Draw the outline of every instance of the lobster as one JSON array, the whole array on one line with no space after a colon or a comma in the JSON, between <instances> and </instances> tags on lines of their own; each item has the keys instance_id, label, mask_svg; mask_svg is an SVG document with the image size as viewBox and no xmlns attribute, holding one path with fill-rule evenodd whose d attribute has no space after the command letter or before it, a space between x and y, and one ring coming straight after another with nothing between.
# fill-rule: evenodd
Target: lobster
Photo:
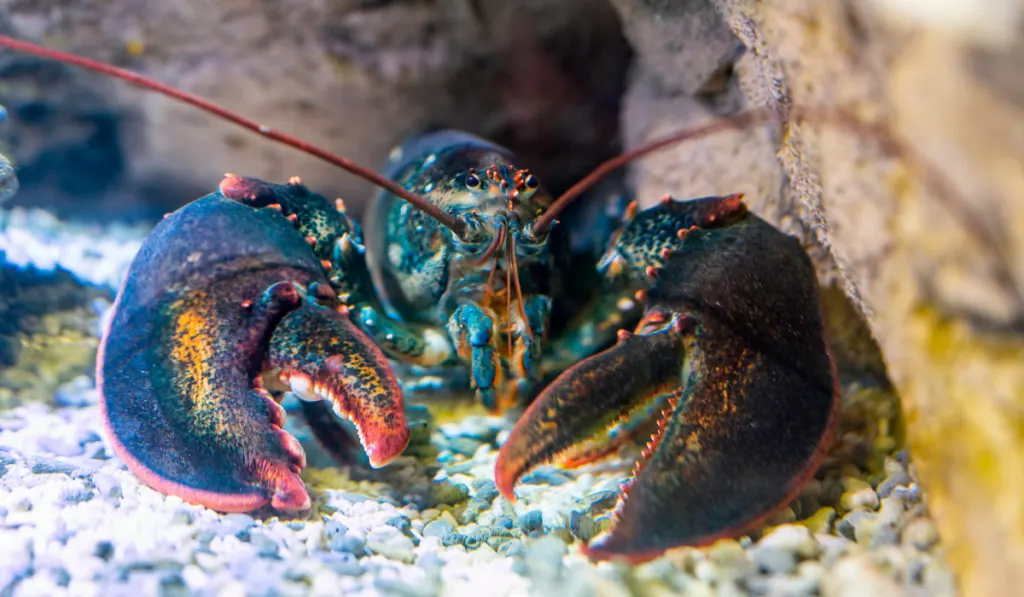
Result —
<instances>
[{"instance_id":1,"label":"lobster","mask_svg":"<svg viewBox=\"0 0 1024 597\"><path fill-rule=\"evenodd\" d=\"M382 175L186 93L122 69L1 36L0 45L104 73L185 102L267 137L324 159L381 187L363 229L343 209L294 179L283 185L227 174L219 189L166 217L150 234L125 277L96 365L103 417L116 452L141 479L159 491L222 511L248 511L268 504L283 511L307 508L310 499L297 474L305 464L302 448L283 428L279 394L290 389L312 414L325 402L354 423L372 466L384 466L407 444L403 391L468 382L480 403L495 413L526 407L499 452L494 475L500 494L513 501L516 482L537 465L555 461L571 467L594 461L642 438L649 438L623 490L612 527L584 548L591 558L644 561L681 545L702 545L752 530L792 499L821 463L836 429L840 403L838 377L825 334L816 272L800 243L748 210L739 193L680 201L670 196L644 211L631 202L600 257L590 262L598 280L571 319L551 321L569 290L557 281L567 270L558 215L610 171L670 144L724 130L774 121L768 110L754 110L671 135L608 161L556 199L511 151L462 131L437 131L417 137L396 148ZM317 436L335 443L338 430L318 419Z\"/></svg>"}]
</instances>

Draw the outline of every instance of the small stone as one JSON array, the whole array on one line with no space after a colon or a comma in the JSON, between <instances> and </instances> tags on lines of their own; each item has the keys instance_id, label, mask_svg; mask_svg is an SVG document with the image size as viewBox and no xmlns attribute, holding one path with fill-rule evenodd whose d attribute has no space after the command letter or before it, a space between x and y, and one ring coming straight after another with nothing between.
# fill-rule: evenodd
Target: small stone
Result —
<instances>
[{"instance_id":1,"label":"small stone","mask_svg":"<svg viewBox=\"0 0 1024 597\"><path fill-rule=\"evenodd\" d=\"M517 524L516 519L513 515L502 515L497 518L492 526L496 528L505 529L510 531L516 528Z\"/></svg>"},{"instance_id":2,"label":"small stone","mask_svg":"<svg viewBox=\"0 0 1024 597\"><path fill-rule=\"evenodd\" d=\"M508 537L499 535L492 535L486 539L487 545L491 547L496 552L500 554L502 549L510 542L513 540Z\"/></svg>"},{"instance_id":3,"label":"small stone","mask_svg":"<svg viewBox=\"0 0 1024 597\"><path fill-rule=\"evenodd\" d=\"M195 517L189 510L182 508L178 508L174 513L171 520L171 525L183 525L187 526L193 524Z\"/></svg>"},{"instance_id":4,"label":"small stone","mask_svg":"<svg viewBox=\"0 0 1024 597\"><path fill-rule=\"evenodd\" d=\"M871 538L870 547L874 549L882 546L897 545L900 540L900 532L894 524L880 523L875 526L874 532Z\"/></svg>"},{"instance_id":5,"label":"small stone","mask_svg":"<svg viewBox=\"0 0 1024 597\"><path fill-rule=\"evenodd\" d=\"M818 559L824 566L828 567L832 565L841 557L848 553L855 544L851 541L843 537L829 534L818 534L814 537L822 548L822 553Z\"/></svg>"},{"instance_id":6,"label":"small stone","mask_svg":"<svg viewBox=\"0 0 1024 597\"><path fill-rule=\"evenodd\" d=\"M51 453L60 456L69 457L82 455L83 451L82 446L77 442L69 438L64 437L44 436L38 440L38 445L41 451Z\"/></svg>"},{"instance_id":7,"label":"small stone","mask_svg":"<svg viewBox=\"0 0 1024 597\"><path fill-rule=\"evenodd\" d=\"M489 479L482 479L474 482L473 487L476 492L475 499L480 499L489 505L496 498L497 498L500 494L494 482Z\"/></svg>"},{"instance_id":8,"label":"small stone","mask_svg":"<svg viewBox=\"0 0 1024 597\"><path fill-rule=\"evenodd\" d=\"M930 549L938 542L939 538L938 531L933 521L927 518L921 518L913 519L906 527L903 532L903 540L904 544L909 544L922 551L926 551Z\"/></svg>"},{"instance_id":9,"label":"small stone","mask_svg":"<svg viewBox=\"0 0 1024 597\"><path fill-rule=\"evenodd\" d=\"M478 514L483 510L487 509L490 504L477 498L471 498L460 516L460 521L463 525L477 522Z\"/></svg>"},{"instance_id":10,"label":"small stone","mask_svg":"<svg viewBox=\"0 0 1024 597\"><path fill-rule=\"evenodd\" d=\"M445 509L438 518L438 519L446 522L453 527L457 526L457 522L451 512Z\"/></svg>"},{"instance_id":11,"label":"small stone","mask_svg":"<svg viewBox=\"0 0 1024 597\"><path fill-rule=\"evenodd\" d=\"M482 444L482 442L474 439L463 437L456 437L448 440L448 446L451 451L471 458Z\"/></svg>"},{"instance_id":12,"label":"small stone","mask_svg":"<svg viewBox=\"0 0 1024 597\"><path fill-rule=\"evenodd\" d=\"M730 567L734 566L738 563L747 561L747 554L739 542L734 539L723 539L715 542L710 548L708 552L708 559L712 562L721 567Z\"/></svg>"},{"instance_id":13,"label":"small stone","mask_svg":"<svg viewBox=\"0 0 1024 597\"><path fill-rule=\"evenodd\" d=\"M867 510L859 509L849 513L837 522L836 527L837 532L842 536L853 541L861 542L866 538L858 535L858 529L862 533L867 530L867 526L875 520L876 514Z\"/></svg>"},{"instance_id":14,"label":"small stone","mask_svg":"<svg viewBox=\"0 0 1024 597\"><path fill-rule=\"evenodd\" d=\"M765 547L758 545L750 552L753 561L762 572L775 575L784 575L793 573L796 569L797 563L796 554L792 551L782 548L769 546Z\"/></svg>"},{"instance_id":15,"label":"small stone","mask_svg":"<svg viewBox=\"0 0 1024 597\"><path fill-rule=\"evenodd\" d=\"M95 495L93 491L81 486L77 486L75 487L68 487L62 490L60 496L61 502L67 505L85 502L91 500Z\"/></svg>"},{"instance_id":16,"label":"small stone","mask_svg":"<svg viewBox=\"0 0 1024 597\"><path fill-rule=\"evenodd\" d=\"M115 549L113 544L109 541L98 541L93 550L92 555L105 561L109 561L113 557Z\"/></svg>"},{"instance_id":17,"label":"small stone","mask_svg":"<svg viewBox=\"0 0 1024 597\"><path fill-rule=\"evenodd\" d=\"M517 539L510 539L508 542L501 545L498 551L499 555L506 557L514 557L521 556L525 551L525 547L521 541Z\"/></svg>"},{"instance_id":18,"label":"small stone","mask_svg":"<svg viewBox=\"0 0 1024 597\"><path fill-rule=\"evenodd\" d=\"M76 471L74 466L55 460L39 458L34 461L31 466L31 472L36 475L51 474L64 474L70 476L74 475Z\"/></svg>"},{"instance_id":19,"label":"small stone","mask_svg":"<svg viewBox=\"0 0 1024 597\"><path fill-rule=\"evenodd\" d=\"M584 542L588 542L601 531L601 527L591 516L574 510L570 515L570 530L574 536Z\"/></svg>"},{"instance_id":20,"label":"small stone","mask_svg":"<svg viewBox=\"0 0 1024 597\"><path fill-rule=\"evenodd\" d=\"M860 508L864 508L872 510L877 509L879 505L879 498L877 493L869 486L865 488L846 492L841 496L839 506L842 511L849 512Z\"/></svg>"},{"instance_id":21,"label":"small stone","mask_svg":"<svg viewBox=\"0 0 1024 597\"><path fill-rule=\"evenodd\" d=\"M761 539L754 548L767 548L780 549L792 552L802 558L812 558L820 553L820 546L807 528L796 524L790 524L775 528Z\"/></svg>"},{"instance_id":22,"label":"small stone","mask_svg":"<svg viewBox=\"0 0 1024 597\"><path fill-rule=\"evenodd\" d=\"M904 495L900 492L896 492L881 501L881 506L877 512L879 524L896 526L903 517L906 511L906 500Z\"/></svg>"},{"instance_id":23,"label":"small stone","mask_svg":"<svg viewBox=\"0 0 1024 597\"><path fill-rule=\"evenodd\" d=\"M809 597L817 594L820 582L814 579L805 578L797 576L773 576L763 579L763 586L758 588L762 594L775 595L783 595L787 597Z\"/></svg>"},{"instance_id":24,"label":"small stone","mask_svg":"<svg viewBox=\"0 0 1024 597\"><path fill-rule=\"evenodd\" d=\"M897 487L906 487L912 484L913 480L907 472L902 469L888 477L878 486L877 493L880 498L884 499L890 496Z\"/></svg>"},{"instance_id":25,"label":"small stone","mask_svg":"<svg viewBox=\"0 0 1024 597\"><path fill-rule=\"evenodd\" d=\"M557 537L565 543L571 543L573 539L573 535L570 529L566 526L557 526L550 529L549 535Z\"/></svg>"},{"instance_id":26,"label":"small stone","mask_svg":"<svg viewBox=\"0 0 1024 597\"><path fill-rule=\"evenodd\" d=\"M539 533L543 531L543 513L539 510L531 510L519 518L519 525L521 532L525 535L530 536L535 533Z\"/></svg>"},{"instance_id":27,"label":"small stone","mask_svg":"<svg viewBox=\"0 0 1024 597\"><path fill-rule=\"evenodd\" d=\"M523 556L522 564L530 578L541 586L553 583L560 577L564 566L564 558L567 552L567 547L564 542L553 536L545 536L530 544Z\"/></svg>"},{"instance_id":28,"label":"small stone","mask_svg":"<svg viewBox=\"0 0 1024 597\"><path fill-rule=\"evenodd\" d=\"M272 558L278 556L279 547L276 541L264 533L257 533L252 535L250 541L256 549L259 557L265 557Z\"/></svg>"},{"instance_id":29,"label":"small stone","mask_svg":"<svg viewBox=\"0 0 1024 597\"><path fill-rule=\"evenodd\" d=\"M366 550L371 553L381 555L410 565L416 559L413 552L414 546L412 540L405 536L398 533L381 534L375 532L371 532L366 541Z\"/></svg>"},{"instance_id":30,"label":"small stone","mask_svg":"<svg viewBox=\"0 0 1024 597\"><path fill-rule=\"evenodd\" d=\"M93 383L91 379L87 376L82 375L58 387L54 394L54 400L57 406L79 408L93 405L97 402L98 396Z\"/></svg>"},{"instance_id":31,"label":"small stone","mask_svg":"<svg viewBox=\"0 0 1024 597\"><path fill-rule=\"evenodd\" d=\"M245 514L235 513L221 516L219 520L218 528L218 532L221 536L234 535L254 527L257 523L253 517Z\"/></svg>"},{"instance_id":32,"label":"small stone","mask_svg":"<svg viewBox=\"0 0 1024 597\"><path fill-rule=\"evenodd\" d=\"M591 515L596 517L596 515L613 508L617 505L620 493L617 491L602 491L594 494L588 499Z\"/></svg>"},{"instance_id":33,"label":"small stone","mask_svg":"<svg viewBox=\"0 0 1024 597\"><path fill-rule=\"evenodd\" d=\"M830 507L824 507L819 509L811 516L801 522L811 533L828 533L831 529L836 517L836 513L834 509Z\"/></svg>"},{"instance_id":34,"label":"small stone","mask_svg":"<svg viewBox=\"0 0 1024 597\"><path fill-rule=\"evenodd\" d=\"M718 566L710 560L702 559L695 563L693 573L695 578L703 582L710 583L716 582L719 577Z\"/></svg>"},{"instance_id":35,"label":"small stone","mask_svg":"<svg viewBox=\"0 0 1024 597\"><path fill-rule=\"evenodd\" d=\"M396 528L404 535L411 537L411 522L409 518L405 516L398 516L390 519L385 522L389 526Z\"/></svg>"},{"instance_id":36,"label":"small stone","mask_svg":"<svg viewBox=\"0 0 1024 597\"><path fill-rule=\"evenodd\" d=\"M479 528L471 532L469 532L463 535L463 545L469 550L473 550L478 549L481 545L485 544L486 540L490 538L490 532L486 529Z\"/></svg>"},{"instance_id":37,"label":"small stone","mask_svg":"<svg viewBox=\"0 0 1024 597\"><path fill-rule=\"evenodd\" d=\"M443 537L453 532L453 528L451 524L442 520L436 520L431 522L424 527L423 534L424 537Z\"/></svg>"},{"instance_id":38,"label":"small stone","mask_svg":"<svg viewBox=\"0 0 1024 597\"><path fill-rule=\"evenodd\" d=\"M831 568L830 573L823 577L821 583L821 594L826 597L897 597L905 594L902 588L894 581L881 572L866 556L854 556L841 559Z\"/></svg>"},{"instance_id":39,"label":"small stone","mask_svg":"<svg viewBox=\"0 0 1024 597\"><path fill-rule=\"evenodd\" d=\"M469 498L469 489L464 485L458 484L454 484L447 480L439 480L431 484L429 492L428 500L431 506L435 506L443 504L448 505L454 505L466 500Z\"/></svg>"}]
</instances>

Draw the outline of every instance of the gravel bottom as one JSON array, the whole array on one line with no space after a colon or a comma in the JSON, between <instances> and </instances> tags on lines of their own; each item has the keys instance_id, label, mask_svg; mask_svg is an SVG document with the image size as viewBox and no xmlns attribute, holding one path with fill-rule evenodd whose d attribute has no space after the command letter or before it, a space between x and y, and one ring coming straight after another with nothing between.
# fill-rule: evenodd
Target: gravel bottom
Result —
<instances>
[{"instance_id":1,"label":"gravel bottom","mask_svg":"<svg viewBox=\"0 0 1024 597\"><path fill-rule=\"evenodd\" d=\"M95 405L59 408L31 404L0 415L0 595L412 595L823 595L954 595L954 581L941 559L936 529L928 517L915 482L898 458L888 460L889 475L876 489L863 482L840 498L851 509L838 519L828 507L802 521L774 526L757 539L724 540L707 549L678 549L646 565L590 564L579 552L580 538L588 539L607 526L622 476L610 465L567 472L546 466L523 480L514 505L499 497L492 480L496 448L505 435L498 420L476 417L437 430L430 441L440 450L432 480L420 459L403 457L383 473L388 480L352 480L340 469L310 469L305 476L314 493L314 508L307 519L281 519L275 516L223 515L164 496L141 485L111 453ZM96 391L78 386L85 402Z\"/></svg>"}]
</instances>

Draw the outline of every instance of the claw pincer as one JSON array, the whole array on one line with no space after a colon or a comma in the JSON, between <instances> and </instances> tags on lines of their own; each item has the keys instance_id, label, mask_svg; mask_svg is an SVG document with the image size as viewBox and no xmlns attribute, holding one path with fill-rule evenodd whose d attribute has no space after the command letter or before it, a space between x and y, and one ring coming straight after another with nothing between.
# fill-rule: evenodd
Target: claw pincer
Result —
<instances>
[{"instance_id":1,"label":"claw pincer","mask_svg":"<svg viewBox=\"0 0 1024 597\"><path fill-rule=\"evenodd\" d=\"M115 451L138 477L158 491L221 511L247 512L269 504L280 510L308 509L311 499L298 473L306 465L303 449L294 437L283 430L284 412L262 383L266 374L303 381L300 388L334 403L335 410L353 420L373 464L382 465L400 454L408 440L400 390L379 349L350 322L324 274L324 266L292 223L276 209L256 209L217 192L197 200L165 218L146 239L130 267L99 350L97 380L102 414ZM274 191L276 186L246 178Z\"/></svg>"},{"instance_id":2,"label":"claw pincer","mask_svg":"<svg viewBox=\"0 0 1024 597\"><path fill-rule=\"evenodd\" d=\"M799 243L750 213L735 196L663 203L637 215L614 241L608 256L628 270L647 272L646 309L634 335L623 331L616 345L565 370L533 403L515 427L499 455L495 473L498 487L510 500L515 482L532 467L568 454L613 427L648 417L652 434L623 492L612 529L585 548L594 559L624 558L638 563L676 546L705 544L752 530L778 508L788 503L821 463L835 426L839 402L835 371L825 339L816 277L812 264ZM635 232L665 228L655 237Z\"/></svg>"}]
</instances>

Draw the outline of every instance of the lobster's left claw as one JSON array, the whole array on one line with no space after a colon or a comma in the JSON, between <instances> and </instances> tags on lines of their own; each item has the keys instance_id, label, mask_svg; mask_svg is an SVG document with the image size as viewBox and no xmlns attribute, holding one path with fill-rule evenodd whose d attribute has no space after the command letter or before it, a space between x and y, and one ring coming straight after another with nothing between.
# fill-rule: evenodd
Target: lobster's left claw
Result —
<instances>
[{"instance_id":1,"label":"lobster's left claw","mask_svg":"<svg viewBox=\"0 0 1024 597\"><path fill-rule=\"evenodd\" d=\"M515 482L533 466L557 458L613 424L646 412L643 407L669 395L666 408L653 415L658 425L624 489L611 529L584 549L591 558L646 561L673 547L703 545L752 530L795 497L804 481L818 468L835 427L839 402L835 371L825 342L814 270L798 243L751 214L737 213L722 227L688 230L681 244L654 277L646 313L636 335L622 334L617 345L570 368L544 390L519 421L499 454L495 475L498 489L510 500ZM713 198L657 207L647 217L694 213L705 207L728 207L728 199Z\"/></svg>"}]
</instances>

